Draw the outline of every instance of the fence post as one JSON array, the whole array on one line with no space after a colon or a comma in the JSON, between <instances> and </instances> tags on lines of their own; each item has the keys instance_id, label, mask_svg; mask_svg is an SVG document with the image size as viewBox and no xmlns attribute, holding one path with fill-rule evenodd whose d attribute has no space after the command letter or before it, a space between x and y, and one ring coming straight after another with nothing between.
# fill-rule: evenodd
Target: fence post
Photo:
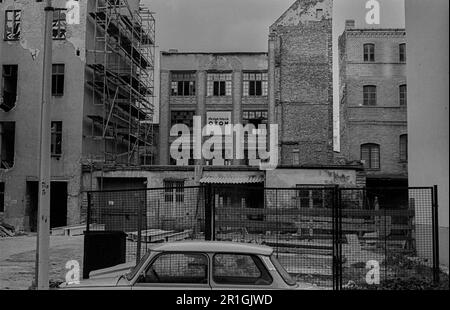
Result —
<instances>
[{"instance_id":1,"label":"fence post","mask_svg":"<svg viewBox=\"0 0 450 310\"><path fill-rule=\"evenodd\" d=\"M434 184L433 191L432 215L433 235L433 280L436 284L440 282L440 273L439 250L439 233L438 210L438 186Z\"/></svg>"},{"instance_id":2,"label":"fence post","mask_svg":"<svg viewBox=\"0 0 450 310\"><path fill-rule=\"evenodd\" d=\"M203 188L204 189L205 201L205 240L211 241L215 239L214 232L214 212L213 193L212 187L210 184L206 184Z\"/></svg>"},{"instance_id":3,"label":"fence post","mask_svg":"<svg viewBox=\"0 0 450 310\"><path fill-rule=\"evenodd\" d=\"M138 264L140 260L141 256L141 252L142 234L142 227L143 201L139 201L138 206L138 218L137 225L138 223L137 240L136 259L136 264Z\"/></svg>"},{"instance_id":4,"label":"fence post","mask_svg":"<svg viewBox=\"0 0 450 310\"><path fill-rule=\"evenodd\" d=\"M86 225L86 232L89 232L90 230L91 212L91 192L87 192L87 208Z\"/></svg>"}]
</instances>

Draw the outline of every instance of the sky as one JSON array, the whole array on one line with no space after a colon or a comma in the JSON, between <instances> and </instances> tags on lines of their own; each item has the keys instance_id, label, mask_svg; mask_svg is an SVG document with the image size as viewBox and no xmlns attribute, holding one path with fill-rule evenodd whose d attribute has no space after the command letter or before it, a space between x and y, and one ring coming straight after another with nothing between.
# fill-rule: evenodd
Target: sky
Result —
<instances>
[{"instance_id":1,"label":"sky","mask_svg":"<svg viewBox=\"0 0 450 310\"><path fill-rule=\"evenodd\" d=\"M267 51L268 41L268 29L296 0L142 0L143 4L149 7L155 13L156 23L156 39L159 50L177 49L181 51L206 51L210 52L227 51ZM346 19L355 19L357 28L374 28L374 25L367 25L365 21L367 0L334 0L333 15L333 37L334 61L333 65L334 77L334 99L336 123L338 127L338 80L337 41L339 35L343 32ZM404 0L377 0L380 4L380 25L375 27L388 28L404 28ZM336 134L337 146L339 141Z\"/></svg>"}]
</instances>

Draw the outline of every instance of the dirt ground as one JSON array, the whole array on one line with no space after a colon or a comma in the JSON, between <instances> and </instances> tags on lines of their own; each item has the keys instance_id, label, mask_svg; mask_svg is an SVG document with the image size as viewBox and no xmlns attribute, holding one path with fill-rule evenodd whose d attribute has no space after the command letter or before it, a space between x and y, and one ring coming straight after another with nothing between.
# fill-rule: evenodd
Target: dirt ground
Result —
<instances>
[{"instance_id":1,"label":"dirt ground","mask_svg":"<svg viewBox=\"0 0 450 310\"><path fill-rule=\"evenodd\" d=\"M0 289L13 289L24 290L29 289L34 279L36 248L36 235L23 236L7 238L0 238ZM80 279L82 275L83 243L83 236L68 237L64 236L51 236L50 243L50 280L57 281L55 280L64 281L65 277L67 271L65 267L67 262L71 260L75 260L79 262L80 268Z\"/></svg>"}]
</instances>

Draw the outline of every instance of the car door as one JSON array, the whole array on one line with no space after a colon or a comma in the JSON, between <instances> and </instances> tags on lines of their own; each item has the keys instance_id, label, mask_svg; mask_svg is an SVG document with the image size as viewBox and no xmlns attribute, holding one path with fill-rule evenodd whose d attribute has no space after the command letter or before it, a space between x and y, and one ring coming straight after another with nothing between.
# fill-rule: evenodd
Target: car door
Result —
<instances>
[{"instance_id":1,"label":"car door","mask_svg":"<svg viewBox=\"0 0 450 310\"><path fill-rule=\"evenodd\" d=\"M253 254L229 253L217 253L211 255L211 275L210 282L213 290L258 290L275 289L275 284L272 275L258 256Z\"/></svg>"},{"instance_id":2,"label":"car door","mask_svg":"<svg viewBox=\"0 0 450 310\"><path fill-rule=\"evenodd\" d=\"M137 278L132 288L134 290L164 290L168 289L173 290L210 290L209 277L209 261L208 256L204 253L188 253L164 252L156 256L141 273Z\"/></svg>"}]
</instances>

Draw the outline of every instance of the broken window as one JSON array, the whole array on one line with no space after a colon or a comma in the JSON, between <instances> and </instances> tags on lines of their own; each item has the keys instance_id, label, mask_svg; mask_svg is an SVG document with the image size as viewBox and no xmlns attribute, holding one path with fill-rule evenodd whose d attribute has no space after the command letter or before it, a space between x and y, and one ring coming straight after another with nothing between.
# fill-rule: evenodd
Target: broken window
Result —
<instances>
[{"instance_id":1,"label":"broken window","mask_svg":"<svg viewBox=\"0 0 450 310\"><path fill-rule=\"evenodd\" d=\"M4 182L0 182L0 212L4 212L5 211L4 202L5 187L5 183Z\"/></svg>"},{"instance_id":2,"label":"broken window","mask_svg":"<svg viewBox=\"0 0 450 310\"><path fill-rule=\"evenodd\" d=\"M196 77L195 73L172 73L172 80L171 85L172 93L171 91L172 96L195 96L195 81Z\"/></svg>"},{"instance_id":3,"label":"broken window","mask_svg":"<svg viewBox=\"0 0 450 310\"><path fill-rule=\"evenodd\" d=\"M243 73L243 92L244 96L268 96L268 73Z\"/></svg>"},{"instance_id":4,"label":"broken window","mask_svg":"<svg viewBox=\"0 0 450 310\"><path fill-rule=\"evenodd\" d=\"M66 17L66 10L64 9L56 9L54 10L53 19L52 29L53 33L53 39L58 40L62 40L66 39L66 24L67 26Z\"/></svg>"},{"instance_id":5,"label":"broken window","mask_svg":"<svg viewBox=\"0 0 450 310\"><path fill-rule=\"evenodd\" d=\"M5 15L5 40L18 40L20 39L21 29L21 10L6 10Z\"/></svg>"},{"instance_id":6,"label":"broken window","mask_svg":"<svg viewBox=\"0 0 450 310\"><path fill-rule=\"evenodd\" d=\"M363 49L364 49L363 54L364 52L364 61L367 62L374 62L375 60L375 45L373 44L364 44Z\"/></svg>"},{"instance_id":7,"label":"broken window","mask_svg":"<svg viewBox=\"0 0 450 310\"><path fill-rule=\"evenodd\" d=\"M60 121L55 121L51 122L51 156L54 157L60 157L62 154L62 122Z\"/></svg>"},{"instance_id":8,"label":"broken window","mask_svg":"<svg viewBox=\"0 0 450 310\"><path fill-rule=\"evenodd\" d=\"M0 99L0 108L7 112L11 110L15 105L17 98L18 71L18 65L3 65L2 72L2 96Z\"/></svg>"},{"instance_id":9,"label":"broken window","mask_svg":"<svg viewBox=\"0 0 450 310\"><path fill-rule=\"evenodd\" d=\"M209 96L231 96L232 84L232 77L231 73L208 73L207 94Z\"/></svg>"},{"instance_id":10,"label":"broken window","mask_svg":"<svg viewBox=\"0 0 450 310\"><path fill-rule=\"evenodd\" d=\"M0 169L10 169L14 166L15 142L15 122L0 122L0 146L1 164Z\"/></svg>"},{"instance_id":11,"label":"broken window","mask_svg":"<svg viewBox=\"0 0 450 310\"><path fill-rule=\"evenodd\" d=\"M184 124L189 127L188 128L192 130L193 126L193 118L195 114L195 111L172 111L171 114L171 126L173 126L176 124Z\"/></svg>"},{"instance_id":12,"label":"broken window","mask_svg":"<svg viewBox=\"0 0 450 310\"><path fill-rule=\"evenodd\" d=\"M63 64L53 64L52 67L52 95L55 96L63 96L64 94L64 77L65 65Z\"/></svg>"}]
</instances>

